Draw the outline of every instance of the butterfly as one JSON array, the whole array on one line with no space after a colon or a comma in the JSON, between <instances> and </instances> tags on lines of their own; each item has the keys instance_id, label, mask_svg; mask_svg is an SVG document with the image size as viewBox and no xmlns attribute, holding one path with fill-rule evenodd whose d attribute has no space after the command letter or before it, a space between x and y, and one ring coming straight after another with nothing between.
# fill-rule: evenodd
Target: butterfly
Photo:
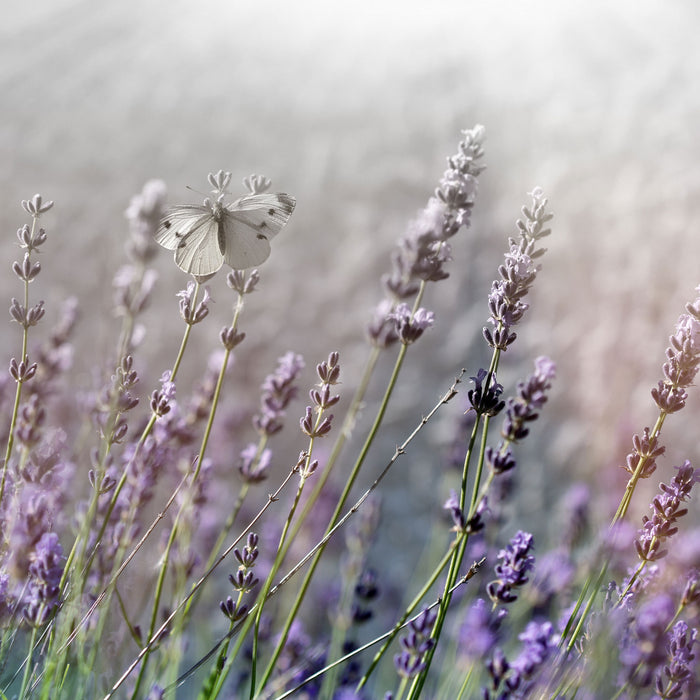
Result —
<instances>
[{"instance_id":1,"label":"butterfly","mask_svg":"<svg viewBox=\"0 0 700 700\"><path fill-rule=\"evenodd\" d=\"M234 269L245 269L259 265L269 257L271 250L270 241L285 225L293 212L296 202L295 198L287 194L255 191L262 181L265 188L270 182L255 176L244 181L253 192L227 204L223 201L228 193L224 191L231 177L231 173L220 171L215 174L209 173L209 181L213 188L213 198L207 197L201 205L176 205L165 213L155 234L155 241L165 248L174 251L175 262L184 272L200 277L212 276L225 263Z\"/></svg>"}]
</instances>

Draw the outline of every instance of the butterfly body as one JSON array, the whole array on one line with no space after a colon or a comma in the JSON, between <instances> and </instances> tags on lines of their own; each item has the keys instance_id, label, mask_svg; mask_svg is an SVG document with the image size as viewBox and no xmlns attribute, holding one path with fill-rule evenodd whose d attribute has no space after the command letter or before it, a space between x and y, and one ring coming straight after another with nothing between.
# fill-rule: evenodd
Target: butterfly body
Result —
<instances>
[{"instance_id":1,"label":"butterfly body","mask_svg":"<svg viewBox=\"0 0 700 700\"><path fill-rule=\"evenodd\" d=\"M218 271L224 263L235 269L245 269L259 265L266 260L270 253L270 241L286 224L294 209L296 202L292 196L282 193L270 193L265 192L246 195L228 204L223 203L224 194L220 193L216 199L206 198L202 205L179 205L172 208L164 215L154 239L166 249L173 250L175 262L183 271L198 276L209 276Z\"/></svg>"}]
</instances>

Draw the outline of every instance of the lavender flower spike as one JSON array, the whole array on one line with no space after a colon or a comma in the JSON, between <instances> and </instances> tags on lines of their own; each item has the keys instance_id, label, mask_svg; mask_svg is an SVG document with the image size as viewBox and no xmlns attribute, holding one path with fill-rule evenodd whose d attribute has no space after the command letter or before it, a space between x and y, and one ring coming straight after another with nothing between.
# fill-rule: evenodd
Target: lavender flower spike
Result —
<instances>
[{"instance_id":1,"label":"lavender flower spike","mask_svg":"<svg viewBox=\"0 0 700 700\"><path fill-rule=\"evenodd\" d=\"M700 470L694 470L690 462L686 460L682 466L676 467L678 472L669 485L661 483L660 487L663 493L656 496L652 502L651 506L654 512L651 518L644 516L642 528L639 532L635 546L640 559L645 562L655 561L666 556L667 551L661 548L664 541L676 533L678 529L675 525L677 519L688 513L687 508L681 508L681 504L689 499L691 490L694 484L700 481Z\"/></svg>"},{"instance_id":2,"label":"lavender flower spike","mask_svg":"<svg viewBox=\"0 0 700 700\"><path fill-rule=\"evenodd\" d=\"M667 362L662 366L665 379L659 382L658 387L652 390L652 396L660 409L666 413L673 413L684 407L687 397L686 388L691 385L700 367L700 286L695 289L699 295L693 303L686 306L687 313L680 316L674 334L670 339L671 346L666 350Z\"/></svg>"},{"instance_id":3,"label":"lavender flower spike","mask_svg":"<svg viewBox=\"0 0 700 700\"><path fill-rule=\"evenodd\" d=\"M533 568L535 559L530 553L533 543L533 536L522 531L518 531L506 548L499 552L498 557L501 562L495 566L495 572L498 578L487 585L487 592L494 604L500 603L510 603L518 599L514 590L528 582L527 573Z\"/></svg>"},{"instance_id":4,"label":"lavender flower spike","mask_svg":"<svg viewBox=\"0 0 700 700\"><path fill-rule=\"evenodd\" d=\"M535 188L531 194L532 204L530 208L524 206L522 210L525 220L516 221L521 235L519 241L510 238L510 249L498 271L501 279L494 281L489 298L490 322L493 326L493 331L486 326L483 330L484 337L490 346L504 351L515 340L516 334L510 329L519 322L529 306L524 300L540 268L535 264L535 260L543 254L545 250L536 248L538 240L548 235L551 231L543 227L553 216L546 212L547 199L543 195L541 188Z\"/></svg>"},{"instance_id":5,"label":"lavender flower spike","mask_svg":"<svg viewBox=\"0 0 700 700\"><path fill-rule=\"evenodd\" d=\"M689 629L687 624L680 619L672 629L668 645L669 661L656 678L655 688L658 695L662 698L680 698L683 694L684 687L688 686L692 678L692 665L695 655L692 650L697 638L697 632L695 628Z\"/></svg>"}]
</instances>

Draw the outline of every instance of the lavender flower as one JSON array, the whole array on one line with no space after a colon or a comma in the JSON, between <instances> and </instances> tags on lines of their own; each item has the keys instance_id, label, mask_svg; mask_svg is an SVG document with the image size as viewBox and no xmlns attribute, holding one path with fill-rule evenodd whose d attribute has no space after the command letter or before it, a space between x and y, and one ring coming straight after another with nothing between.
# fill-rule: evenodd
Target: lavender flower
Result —
<instances>
[{"instance_id":1,"label":"lavender flower","mask_svg":"<svg viewBox=\"0 0 700 700\"><path fill-rule=\"evenodd\" d=\"M463 131L464 138L459 145L459 152L448 160L448 167L441 180L433 198L429 200L425 208L409 226L392 257L392 273L383 279L386 289L394 299L406 299L416 293L420 281L436 281L446 278L448 274L444 269L445 263L450 260L450 249L447 240L456 234L462 226L468 226L477 191L477 178L484 168L478 162L483 155L482 145L485 133L483 127L478 126L471 130Z\"/></svg>"},{"instance_id":2,"label":"lavender flower","mask_svg":"<svg viewBox=\"0 0 700 700\"><path fill-rule=\"evenodd\" d=\"M56 533L46 531L37 543L30 557L29 574L29 584L24 611L25 618L32 624L37 625L43 624L51 615L58 603L60 589L59 585L63 571L63 551Z\"/></svg>"},{"instance_id":3,"label":"lavender flower","mask_svg":"<svg viewBox=\"0 0 700 700\"><path fill-rule=\"evenodd\" d=\"M259 447L254 443L250 443L241 451L237 467L244 481L251 484L260 482L267 478L269 466L271 459L271 451L267 448L258 453Z\"/></svg>"},{"instance_id":4,"label":"lavender flower","mask_svg":"<svg viewBox=\"0 0 700 700\"><path fill-rule=\"evenodd\" d=\"M687 686L692 677L692 664L696 655L691 651L697 639L697 629L690 630L684 621L679 620L672 629L669 636L668 649L668 662L659 673L656 678L655 686L657 694L663 699L680 698L683 694L684 687Z\"/></svg>"},{"instance_id":5,"label":"lavender flower","mask_svg":"<svg viewBox=\"0 0 700 700\"><path fill-rule=\"evenodd\" d=\"M501 550L497 557L502 561L494 567L495 572L498 578L487 585L487 593L494 603L510 603L518 599L514 590L528 582L527 574L534 566L534 556L530 555L533 543L533 536L528 533L518 531L506 548Z\"/></svg>"},{"instance_id":6,"label":"lavender flower","mask_svg":"<svg viewBox=\"0 0 700 700\"><path fill-rule=\"evenodd\" d=\"M677 323L675 333L670 339L671 346L666 350L667 362L662 366L665 379L659 382L658 387L652 390L652 395L660 410L668 414L675 412L684 407L687 397L686 388L691 385L700 367L700 296L694 302L686 305L687 314L681 315ZM700 294L700 286L695 290Z\"/></svg>"},{"instance_id":7,"label":"lavender flower","mask_svg":"<svg viewBox=\"0 0 700 700\"><path fill-rule=\"evenodd\" d=\"M253 417L253 424L260 434L270 436L280 431L283 426L282 419L285 414L287 406L297 394L297 388L294 383L304 366L303 358L299 355L289 352L278 360L278 366L274 373L267 376L262 384L261 411Z\"/></svg>"},{"instance_id":8,"label":"lavender flower","mask_svg":"<svg viewBox=\"0 0 700 700\"><path fill-rule=\"evenodd\" d=\"M535 359L535 372L524 382L519 382L517 386L517 394L515 398L509 398L506 405L506 415L502 432L503 437L510 442L515 442L526 437L530 431L525 425L537 419L539 410L547 400L546 392L551 388L551 382L555 375L555 365L549 358L542 356Z\"/></svg>"},{"instance_id":9,"label":"lavender flower","mask_svg":"<svg viewBox=\"0 0 700 700\"><path fill-rule=\"evenodd\" d=\"M643 466L639 474L639 478L648 478L656 469L656 459L665 452L665 447L658 444L658 435L651 437L649 428L645 427L641 438L636 433L633 437L633 451L626 456L626 465L622 467L631 474L635 474L641 460L644 460Z\"/></svg>"},{"instance_id":10,"label":"lavender flower","mask_svg":"<svg viewBox=\"0 0 700 700\"><path fill-rule=\"evenodd\" d=\"M492 653L500 636L499 632L501 625L507 614L507 610L501 607L493 613L482 598L477 598L470 606L459 629L458 638L458 653L470 660L477 660L484 659Z\"/></svg>"},{"instance_id":11,"label":"lavender flower","mask_svg":"<svg viewBox=\"0 0 700 700\"><path fill-rule=\"evenodd\" d=\"M400 303L389 316L395 322L395 332L397 337L404 345L408 345L414 342L422 335L425 330L433 325L434 321L434 313L420 307L414 314L408 304Z\"/></svg>"},{"instance_id":12,"label":"lavender flower","mask_svg":"<svg viewBox=\"0 0 700 700\"><path fill-rule=\"evenodd\" d=\"M300 426L303 433L312 438L325 436L330 432L333 414L322 417L323 413L339 401L340 395L331 395L331 387L339 383L340 369L338 352L331 352L327 360L317 366L317 374L320 378L319 389L311 389L309 395L315 407L313 411L319 417L314 421L311 405L307 406L304 417L300 420Z\"/></svg>"},{"instance_id":13,"label":"lavender flower","mask_svg":"<svg viewBox=\"0 0 700 700\"><path fill-rule=\"evenodd\" d=\"M500 280L494 281L489 298L490 322L493 326L493 331L486 326L483 330L484 338L491 347L504 351L515 340L516 334L511 330L522 318L529 305L523 301L535 279L539 267L535 265L535 260L544 253L544 249L537 249L538 240L550 234L550 231L543 226L553 217L546 212L547 201L540 188L535 188L531 194L532 200L531 208L523 207L522 211L526 221L518 220L517 225L520 231L520 240L509 239L511 249L505 256L505 263L499 267Z\"/></svg>"},{"instance_id":14,"label":"lavender flower","mask_svg":"<svg viewBox=\"0 0 700 700\"><path fill-rule=\"evenodd\" d=\"M420 673L425 667L424 656L435 644L435 640L430 637L437 613L426 608L422 614L410 623L407 634L400 637L401 652L394 657L394 664L399 675L405 678L411 678Z\"/></svg>"},{"instance_id":15,"label":"lavender flower","mask_svg":"<svg viewBox=\"0 0 700 700\"><path fill-rule=\"evenodd\" d=\"M547 622L542 623L530 622L518 638L523 643L520 653L510 664L501 649L496 648L491 659L486 666L492 681L492 692L487 689L482 689L482 697L486 700L513 700L527 697L534 686L538 675L555 648L556 640L551 624ZM495 694L500 688L501 692Z\"/></svg>"},{"instance_id":16,"label":"lavender flower","mask_svg":"<svg viewBox=\"0 0 700 700\"><path fill-rule=\"evenodd\" d=\"M444 279L449 276L444 267L451 258L448 240L456 234L461 227L469 225L470 213L477 195L477 179L484 168L479 162L483 155L484 127L478 126L463 132L464 138L460 143L458 153L448 159L448 166L432 198L409 226L391 256L392 272L381 279L389 297L377 306L367 331L371 343L380 348L387 348L399 338L393 323L400 323L391 316L395 303L407 300L417 293L421 283ZM428 312L424 312L426 317L419 320L419 326L428 322Z\"/></svg>"},{"instance_id":17,"label":"lavender flower","mask_svg":"<svg viewBox=\"0 0 700 700\"><path fill-rule=\"evenodd\" d=\"M635 546L640 559L645 562L655 561L666 556L667 550L660 549L666 539L674 535L678 529L675 524L678 519L687 513L687 508L681 508L681 504L689 499L691 490L694 484L700 481L700 470L694 470L690 462L686 460L682 466L676 467L678 472L669 485L661 483L660 487L663 492L654 498L651 505L654 512L651 518L644 516L642 528L639 532Z\"/></svg>"},{"instance_id":18,"label":"lavender flower","mask_svg":"<svg viewBox=\"0 0 700 700\"><path fill-rule=\"evenodd\" d=\"M499 399L504 387L496 381L495 374L490 374L482 368L477 372L477 375L469 378L474 382L474 389L469 390L467 396L471 406L477 414L482 415L495 416L501 411L505 403ZM488 377L489 381L489 386L484 387L484 380Z\"/></svg>"},{"instance_id":19,"label":"lavender flower","mask_svg":"<svg viewBox=\"0 0 700 700\"><path fill-rule=\"evenodd\" d=\"M623 673L622 680L640 688L649 687L654 677L667 661L668 656L665 630L674 613L674 604L669 596L661 594L641 602L631 624L624 627L624 636L620 643L620 661Z\"/></svg>"},{"instance_id":20,"label":"lavender flower","mask_svg":"<svg viewBox=\"0 0 700 700\"><path fill-rule=\"evenodd\" d=\"M188 325L194 325L202 321L208 315L209 311L208 306L211 300L211 296L208 287L205 287L203 299L194 306L194 301L196 286L193 281L189 281L186 289L178 292L176 296L180 298L179 307L181 316Z\"/></svg>"}]
</instances>

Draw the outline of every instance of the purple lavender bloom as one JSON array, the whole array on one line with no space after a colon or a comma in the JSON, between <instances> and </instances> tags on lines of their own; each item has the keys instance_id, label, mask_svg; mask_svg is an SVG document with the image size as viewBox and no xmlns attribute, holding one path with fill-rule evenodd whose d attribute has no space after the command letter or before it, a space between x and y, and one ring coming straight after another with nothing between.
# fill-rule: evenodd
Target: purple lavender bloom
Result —
<instances>
[{"instance_id":1,"label":"purple lavender bloom","mask_svg":"<svg viewBox=\"0 0 700 700\"><path fill-rule=\"evenodd\" d=\"M201 301L194 305L194 299L196 286L193 281L189 281L186 288L175 295L180 299L179 306L181 316L188 325L194 325L202 321L208 315L209 311L208 306L211 300L211 295L208 287L204 287L204 295Z\"/></svg>"},{"instance_id":2,"label":"purple lavender bloom","mask_svg":"<svg viewBox=\"0 0 700 700\"><path fill-rule=\"evenodd\" d=\"M675 605L669 595L661 594L646 600L641 603L631 624L624 627L624 635L620 643L620 662L622 666L622 675L621 682L628 682L635 687L640 688L648 687L657 673L661 669L668 659L666 635L665 631L668 624L673 617Z\"/></svg>"},{"instance_id":3,"label":"purple lavender bloom","mask_svg":"<svg viewBox=\"0 0 700 700\"><path fill-rule=\"evenodd\" d=\"M686 460L682 466L676 467L678 472L669 485L664 484L660 485L662 492L653 499L651 506L654 512L651 518L644 516L642 529L639 531L635 546L640 559L647 562L655 561L666 556L667 550L662 549L662 545L667 538L673 536L679 529L674 525L678 519L687 513L687 508L681 508L681 504L689 499L691 490L694 484L700 481L700 470L694 470L690 462Z\"/></svg>"},{"instance_id":4,"label":"purple lavender bloom","mask_svg":"<svg viewBox=\"0 0 700 700\"><path fill-rule=\"evenodd\" d=\"M400 637L401 652L394 657L394 663L399 676L410 679L425 669L424 656L435 644L435 640L430 637L437 613L426 608L422 614L410 623L406 634Z\"/></svg>"},{"instance_id":5,"label":"purple lavender bloom","mask_svg":"<svg viewBox=\"0 0 700 700\"><path fill-rule=\"evenodd\" d=\"M459 152L448 160L448 168L444 174L435 193L424 208L410 224L391 256L392 271L381 279L389 297L378 306L367 332L371 342L377 347L388 348L397 338L389 314L396 303L411 298L419 290L421 282L436 281L449 277L444 265L451 259L448 239L455 235L461 227L469 225L470 212L473 207L477 192L477 179L484 168L479 162L483 155L484 128L477 125L474 129L463 132L464 138L459 145Z\"/></svg>"},{"instance_id":6,"label":"purple lavender bloom","mask_svg":"<svg viewBox=\"0 0 700 700\"><path fill-rule=\"evenodd\" d=\"M58 535L52 532L46 532L41 537L30 556L28 591L25 598L26 603L24 610L25 617L31 624L38 625L43 624L51 615L58 604L60 590L59 586L63 571L63 550L58 539Z\"/></svg>"},{"instance_id":7,"label":"purple lavender bloom","mask_svg":"<svg viewBox=\"0 0 700 700\"><path fill-rule=\"evenodd\" d=\"M554 649L556 644L556 640L551 623L547 622L542 623L530 622L522 634L517 637L523 644L521 651L516 658L510 665L510 673L506 681L506 685L514 698L521 698L526 697L528 692L532 687L534 678Z\"/></svg>"},{"instance_id":8,"label":"purple lavender bloom","mask_svg":"<svg viewBox=\"0 0 700 700\"><path fill-rule=\"evenodd\" d=\"M407 304L401 302L390 315L395 324L395 331L398 338L403 345L408 345L414 342L422 335L425 330L433 325L434 321L434 313L420 307L414 314Z\"/></svg>"},{"instance_id":9,"label":"purple lavender bloom","mask_svg":"<svg viewBox=\"0 0 700 700\"><path fill-rule=\"evenodd\" d=\"M262 384L261 411L253 417L253 424L260 434L270 436L280 431L283 427L282 418L284 417L286 408L296 395L298 390L294 383L304 366L303 358L297 354L288 352L278 360L278 367L274 372L266 377Z\"/></svg>"},{"instance_id":10,"label":"purple lavender bloom","mask_svg":"<svg viewBox=\"0 0 700 700\"><path fill-rule=\"evenodd\" d=\"M271 458L271 451L266 448L258 456L258 446L254 443L250 443L241 451L237 467L244 480L249 483L257 483L266 479L268 475L268 471Z\"/></svg>"},{"instance_id":11,"label":"purple lavender bloom","mask_svg":"<svg viewBox=\"0 0 700 700\"><path fill-rule=\"evenodd\" d=\"M551 231L543 227L553 216L546 212L547 201L540 188L535 188L531 194L532 200L531 208L523 207L522 211L526 221L518 220L517 225L520 231L520 238L517 242L511 238L509 251L505 256L505 263L498 268L500 279L493 282L489 299L490 321L494 330L484 327L483 332L484 337L490 346L504 351L516 339L516 334L511 330L522 318L529 306L524 300L540 269L535 264L535 259L542 255L545 250L536 248L538 240L548 235Z\"/></svg>"},{"instance_id":12,"label":"purple lavender bloom","mask_svg":"<svg viewBox=\"0 0 700 700\"><path fill-rule=\"evenodd\" d=\"M477 414L482 415L495 416L502 410L505 404L500 398L504 387L496 381L495 373L490 374L482 368L478 370L477 375L469 378L474 382L474 389L469 390L467 396L471 406ZM484 380L489 377L489 386L484 387Z\"/></svg>"},{"instance_id":13,"label":"purple lavender bloom","mask_svg":"<svg viewBox=\"0 0 700 700\"><path fill-rule=\"evenodd\" d=\"M658 387L652 390L652 396L660 409L667 414L675 412L684 407L687 397L686 388L691 385L700 367L700 296L698 296L694 302L686 305L687 314L680 315L674 334L670 339L670 346L666 351L667 362L662 366L665 379L659 382ZM695 290L700 294L700 286Z\"/></svg>"},{"instance_id":14,"label":"purple lavender bloom","mask_svg":"<svg viewBox=\"0 0 700 700\"><path fill-rule=\"evenodd\" d=\"M457 493L454 489L450 489L450 496L443 506L444 509L449 511L454 525L454 529L460 532L465 528L467 520L463 510L460 506L460 501Z\"/></svg>"},{"instance_id":15,"label":"purple lavender bloom","mask_svg":"<svg viewBox=\"0 0 700 700\"><path fill-rule=\"evenodd\" d=\"M482 689L482 697L486 700L513 700L528 697L536 682L536 678L541 671L546 661L550 657L556 646L556 636L553 632L552 625L548 622L540 623L530 621L524 632L517 637L523 643L520 653L510 664L501 649L497 647L487 665L487 669L491 678L491 685L492 691L486 688Z\"/></svg>"},{"instance_id":16,"label":"purple lavender bloom","mask_svg":"<svg viewBox=\"0 0 700 700\"><path fill-rule=\"evenodd\" d=\"M658 444L658 435L650 438L650 429L645 427L641 438L636 433L633 437L633 451L626 456L626 465L622 467L634 475L641 459L645 460L640 474L640 478L648 478L656 469L656 459L665 452L665 447Z\"/></svg>"},{"instance_id":17,"label":"purple lavender bloom","mask_svg":"<svg viewBox=\"0 0 700 700\"><path fill-rule=\"evenodd\" d=\"M680 619L674 626L669 634L668 651L668 662L659 673L656 678L655 686L657 694L664 699L680 698L683 694L684 689L689 683L692 677L695 655L692 650L697 638L697 630L688 628L687 624Z\"/></svg>"},{"instance_id":18,"label":"purple lavender bloom","mask_svg":"<svg viewBox=\"0 0 700 700\"><path fill-rule=\"evenodd\" d=\"M529 581L527 574L534 566L534 556L530 555L533 543L533 535L519 530L506 547L499 552L498 557L501 561L495 567L495 572L498 578L487 585L487 592L493 603L511 603L518 598L513 591Z\"/></svg>"},{"instance_id":19,"label":"purple lavender bloom","mask_svg":"<svg viewBox=\"0 0 700 700\"><path fill-rule=\"evenodd\" d=\"M459 629L458 638L458 653L471 660L484 659L492 653L500 637L499 632L502 621L507 615L507 609L501 608L493 613L482 598L478 598L471 604Z\"/></svg>"},{"instance_id":20,"label":"purple lavender bloom","mask_svg":"<svg viewBox=\"0 0 700 700\"><path fill-rule=\"evenodd\" d=\"M555 375L555 365L549 358L542 356L535 359L535 372L524 382L518 382L516 398L508 398L502 434L505 439L514 443L530 434L526 424L537 419L539 410L547 400L546 392L551 388L551 382Z\"/></svg>"},{"instance_id":21,"label":"purple lavender bloom","mask_svg":"<svg viewBox=\"0 0 700 700\"><path fill-rule=\"evenodd\" d=\"M569 550L579 543L588 526L591 492L589 487L582 483L574 483L566 492L562 500L561 509L565 517L564 531L561 537L562 545Z\"/></svg>"},{"instance_id":22,"label":"purple lavender bloom","mask_svg":"<svg viewBox=\"0 0 700 700\"><path fill-rule=\"evenodd\" d=\"M377 347L386 349L398 341L398 335L396 329L396 325L392 315L393 308L393 304L389 299L384 299L376 306L366 330L370 342Z\"/></svg>"}]
</instances>

